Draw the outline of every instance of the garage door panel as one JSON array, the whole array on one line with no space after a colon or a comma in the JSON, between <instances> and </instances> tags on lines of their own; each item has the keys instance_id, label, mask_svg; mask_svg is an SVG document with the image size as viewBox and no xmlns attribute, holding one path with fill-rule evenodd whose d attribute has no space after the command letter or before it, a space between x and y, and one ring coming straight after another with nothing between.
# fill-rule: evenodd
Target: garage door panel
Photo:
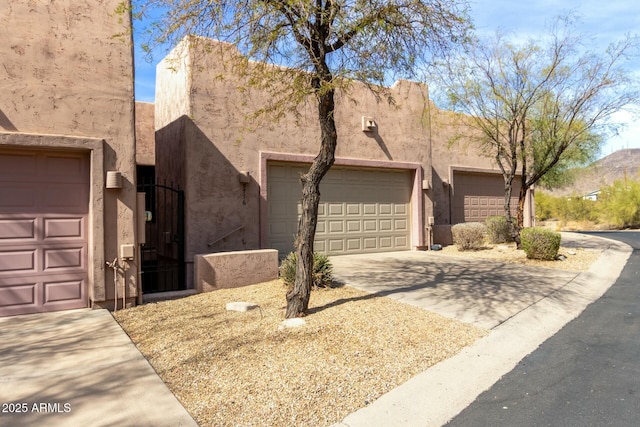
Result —
<instances>
[{"instance_id":1,"label":"garage door panel","mask_svg":"<svg viewBox=\"0 0 640 427\"><path fill-rule=\"evenodd\" d=\"M36 292L37 284L32 282L13 284L0 287L0 308L13 309L15 311L21 307L28 306L32 307L36 305Z\"/></svg>"},{"instance_id":2,"label":"garage door panel","mask_svg":"<svg viewBox=\"0 0 640 427\"><path fill-rule=\"evenodd\" d=\"M84 268L84 248L80 247L76 247L72 248L59 248L44 250L43 253L43 272L55 272L63 269L66 271L71 271L75 269L80 269Z\"/></svg>"},{"instance_id":3,"label":"garage door panel","mask_svg":"<svg viewBox=\"0 0 640 427\"><path fill-rule=\"evenodd\" d=\"M317 251L335 254L409 249L409 225L410 220L411 172L339 167L330 170L323 180L320 187L321 196L314 248ZM298 165L270 164L268 171L268 203L269 223L280 222L282 217L272 217L275 210L270 207L276 205L294 205L299 214L299 190L285 194L290 188L283 179L279 183L277 178L288 176L297 179L297 174L284 172L285 168L291 171L307 169ZM293 248L293 237L282 238L282 235L274 235L275 227L268 227L270 246L278 248L282 255ZM297 226L297 216L288 218L288 229L291 236L295 234ZM285 247L277 246L276 242L289 241ZM386 238L381 245L380 233L386 234ZM277 212L286 212L290 209L280 208ZM403 235L403 239L396 239L395 235ZM399 241L403 246L396 246Z\"/></svg>"},{"instance_id":4,"label":"garage door panel","mask_svg":"<svg viewBox=\"0 0 640 427\"><path fill-rule=\"evenodd\" d=\"M89 208L89 165L88 156L74 153L45 153L40 151L26 154L6 150L0 152L0 165L15 165L0 170L0 316L33 313L87 307L88 262L87 219Z\"/></svg>"},{"instance_id":5,"label":"garage door panel","mask_svg":"<svg viewBox=\"0 0 640 427\"><path fill-rule=\"evenodd\" d=\"M22 241L29 241L35 239L35 233L36 225L35 227L36 218L30 218L28 219L0 219L0 241L7 243Z\"/></svg>"},{"instance_id":6,"label":"garage door panel","mask_svg":"<svg viewBox=\"0 0 640 427\"><path fill-rule=\"evenodd\" d=\"M379 220L379 224L378 231L383 232L385 232L393 230L392 224L392 220Z\"/></svg>"},{"instance_id":7,"label":"garage door panel","mask_svg":"<svg viewBox=\"0 0 640 427\"><path fill-rule=\"evenodd\" d=\"M0 276L4 273L31 273L36 272L36 251L32 249L24 250L4 251L0 252Z\"/></svg>"},{"instance_id":8,"label":"garage door panel","mask_svg":"<svg viewBox=\"0 0 640 427\"><path fill-rule=\"evenodd\" d=\"M62 280L43 283L44 293L44 305L55 303L68 302L82 299L83 297L84 281L80 279L74 280Z\"/></svg>"},{"instance_id":9,"label":"garage door panel","mask_svg":"<svg viewBox=\"0 0 640 427\"><path fill-rule=\"evenodd\" d=\"M329 239L327 240L328 244L328 251L331 252L344 252L344 241L341 239L332 240L334 239Z\"/></svg>"},{"instance_id":10,"label":"garage door panel","mask_svg":"<svg viewBox=\"0 0 640 427\"><path fill-rule=\"evenodd\" d=\"M361 221L357 220L350 220L348 221L347 222L347 231L350 232L358 232L362 231L362 225Z\"/></svg>"},{"instance_id":11,"label":"garage door panel","mask_svg":"<svg viewBox=\"0 0 640 427\"><path fill-rule=\"evenodd\" d=\"M347 206L347 215L354 216L360 216L362 211L361 209L361 205L359 204L348 203Z\"/></svg>"},{"instance_id":12,"label":"garage door panel","mask_svg":"<svg viewBox=\"0 0 640 427\"><path fill-rule=\"evenodd\" d=\"M331 216L342 216L344 211L342 203L329 203L328 206L328 215Z\"/></svg>"},{"instance_id":13,"label":"garage door panel","mask_svg":"<svg viewBox=\"0 0 640 427\"><path fill-rule=\"evenodd\" d=\"M362 220L363 226L363 230L369 232L376 232L377 230L377 221L375 220L364 220L363 222Z\"/></svg>"},{"instance_id":14,"label":"garage door panel","mask_svg":"<svg viewBox=\"0 0 640 427\"><path fill-rule=\"evenodd\" d=\"M83 239L85 227L84 224L84 218L79 218L44 218L44 225L43 229L44 233L44 239L68 239L72 238Z\"/></svg>"},{"instance_id":15,"label":"garage door panel","mask_svg":"<svg viewBox=\"0 0 640 427\"><path fill-rule=\"evenodd\" d=\"M364 204L363 207L363 214L366 215L371 215L373 216L377 214L376 204Z\"/></svg>"},{"instance_id":16,"label":"garage door panel","mask_svg":"<svg viewBox=\"0 0 640 427\"><path fill-rule=\"evenodd\" d=\"M343 221L329 221L329 228L328 233L343 233L344 231L344 225ZM318 230L315 231L318 232Z\"/></svg>"},{"instance_id":17,"label":"garage door panel","mask_svg":"<svg viewBox=\"0 0 640 427\"><path fill-rule=\"evenodd\" d=\"M397 219L395 220L394 221L394 229L398 231L408 231L408 221L403 219Z\"/></svg>"},{"instance_id":18,"label":"garage door panel","mask_svg":"<svg viewBox=\"0 0 640 427\"><path fill-rule=\"evenodd\" d=\"M361 250L362 248L361 239L357 238L355 239L348 239L346 240L347 244L347 250L349 251L356 252Z\"/></svg>"}]
</instances>

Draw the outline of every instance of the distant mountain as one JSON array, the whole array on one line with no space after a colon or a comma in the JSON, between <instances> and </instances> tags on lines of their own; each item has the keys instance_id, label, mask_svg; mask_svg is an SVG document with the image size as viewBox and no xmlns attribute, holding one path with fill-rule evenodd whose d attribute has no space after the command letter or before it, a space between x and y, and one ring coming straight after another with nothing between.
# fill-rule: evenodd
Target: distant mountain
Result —
<instances>
[{"instance_id":1,"label":"distant mountain","mask_svg":"<svg viewBox=\"0 0 640 427\"><path fill-rule=\"evenodd\" d=\"M611 185L614 181L626 178L640 180L640 149L624 149L615 152L593 163L587 167L574 171L576 175L574 183L566 187L559 189L555 189L551 191L541 188L541 191L547 192L555 196L585 195L591 192L596 191L605 186Z\"/></svg>"}]
</instances>

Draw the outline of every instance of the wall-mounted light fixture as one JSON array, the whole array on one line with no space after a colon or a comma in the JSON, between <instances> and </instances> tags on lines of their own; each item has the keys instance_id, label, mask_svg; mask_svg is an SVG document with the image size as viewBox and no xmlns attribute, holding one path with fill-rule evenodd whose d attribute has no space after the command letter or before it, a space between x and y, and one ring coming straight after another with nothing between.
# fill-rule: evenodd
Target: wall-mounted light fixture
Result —
<instances>
[{"instance_id":1,"label":"wall-mounted light fixture","mask_svg":"<svg viewBox=\"0 0 640 427\"><path fill-rule=\"evenodd\" d=\"M362 131L366 132L370 132L374 130L377 126L375 121L372 117L362 116Z\"/></svg>"},{"instance_id":2,"label":"wall-mounted light fixture","mask_svg":"<svg viewBox=\"0 0 640 427\"><path fill-rule=\"evenodd\" d=\"M241 171L240 173L239 171L238 179L240 183L244 184L248 184L250 181L250 172L246 171Z\"/></svg>"},{"instance_id":3,"label":"wall-mounted light fixture","mask_svg":"<svg viewBox=\"0 0 640 427\"><path fill-rule=\"evenodd\" d=\"M122 177L121 172L117 171L107 171L106 182L106 188L109 189L121 189L123 186L122 181Z\"/></svg>"}]
</instances>

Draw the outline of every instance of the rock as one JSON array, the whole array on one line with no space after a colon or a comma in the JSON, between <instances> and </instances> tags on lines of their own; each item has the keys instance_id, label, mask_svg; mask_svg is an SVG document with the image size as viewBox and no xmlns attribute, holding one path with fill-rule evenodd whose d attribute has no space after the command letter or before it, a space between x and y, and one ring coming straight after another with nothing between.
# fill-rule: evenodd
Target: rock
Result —
<instances>
[{"instance_id":1,"label":"rock","mask_svg":"<svg viewBox=\"0 0 640 427\"><path fill-rule=\"evenodd\" d=\"M509 247L504 245L500 245L496 247L497 250L502 251L506 251L510 248Z\"/></svg>"},{"instance_id":2,"label":"rock","mask_svg":"<svg viewBox=\"0 0 640 427\"><path fill-rule=\"evenodd\" d=\"M246 302L231 302L226 304L226 310L229 311L245 312L258 308L258 305L254 303Z\"/></svg>"},{"instance_id":3,"label":"rock","mask_svg":"<svg viewBox=\"0 0 640 427\"><path fill-rule=\"evenodd\" d=\"M570 255L576 255L576 252L571 250L569 250L566 252Z\"/></svg>"},{"instance_id":4,"label":"rock","mask_svg":"<svg viewBox=\"0 0 640 427\"><path fill-rule=\"evenodd\" d=\"M279 327L280 330L287 328L292 328L301 327L305 325L306 325L306 321L304 319L300 318L292 318L290 319L285 319L281 324Z\"/></svg>"},{"instance_id":5,"label":"rock","mask_svg":"<svg viewBox=\"0 0 640 427\"><path fill-rule=\"evenodd\" d=\"M567 258L566 256L562 255L558 255L556 258L557 260L562 261L566 260Z\"/></svg>"}]
</instances>

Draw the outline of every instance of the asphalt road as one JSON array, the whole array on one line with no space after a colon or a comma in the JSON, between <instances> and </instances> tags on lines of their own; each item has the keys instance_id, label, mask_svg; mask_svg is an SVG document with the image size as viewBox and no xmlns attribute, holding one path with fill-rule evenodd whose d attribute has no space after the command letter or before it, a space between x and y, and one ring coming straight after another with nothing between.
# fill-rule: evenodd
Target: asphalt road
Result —
<instances>
[{"instance_id":1,"label":"asphalt road","mask_svg":"<svg viewBox=\"0 0 640 427\"><path fill-rule=\"evenodd\" d=\"M608 232L592 234L628 243L634 250L616 283L597 301L587 307L585 311L518 364L514 369L481 395L447 425L451 427L466 426L510 426L546 426L563 427L618 426L623 427L640 425L640 232Z\"/></svg>"}]
</instances>

